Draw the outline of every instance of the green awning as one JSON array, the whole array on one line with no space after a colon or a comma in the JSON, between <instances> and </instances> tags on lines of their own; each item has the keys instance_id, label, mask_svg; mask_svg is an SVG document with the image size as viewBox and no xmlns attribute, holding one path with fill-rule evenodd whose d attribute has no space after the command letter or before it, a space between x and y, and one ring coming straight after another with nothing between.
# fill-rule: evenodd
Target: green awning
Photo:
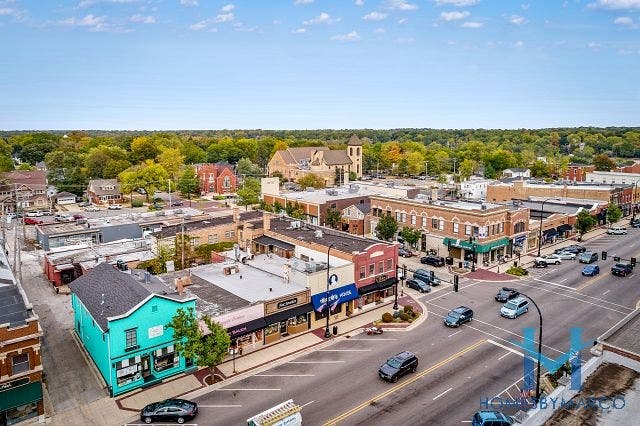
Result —
<instances>
[{"instance_id":1,"label":"green awning","mask_svg":"<svg viewBox=\"0 0 640 426\"><path fill-rule=\"evenodd\" d=\"M24 405L42 400L42 383L39 381L11 388L0 392L0 411L5 411Z\"/></svg>"},{"instance_id":2,"label":"green awning","mask_svg":"<svg viewBox=\"0 0 640 426\"><path fill-rule=\"evenodd\" d=\"M501 238L497 240L485 243L470 243L468 239L457 239L448 237L444 237L443 244L446 246L450 245L453 247L462 248L469 251L473 251L473 244L475 244L476 250L475 248L476 253L485 253L489 252L493 249L506 246L509 244L509 239L505 237Z\"/></svg>"}]
</instances>

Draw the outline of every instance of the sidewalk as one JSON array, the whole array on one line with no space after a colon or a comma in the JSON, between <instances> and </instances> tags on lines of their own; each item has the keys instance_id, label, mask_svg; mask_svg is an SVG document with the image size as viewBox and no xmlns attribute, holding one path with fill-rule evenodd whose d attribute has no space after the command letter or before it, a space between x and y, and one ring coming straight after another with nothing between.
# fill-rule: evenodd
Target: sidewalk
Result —
<instances>
[{"instance_id":1,"label":"sidewalk","mask_svg":"<svg viewBox=\"0 0 640 426\"><path fill-rule=\"evenodd\" d=\"M374 320L380 319L383 313L393 311L394 298L389 298L390 300L344 320L329 325L338 327L338 335L328 339L324 339L324 328L309 331L235 358L228 358L215 369L225 380L210 386L204 384L203 379L208 373L205 368L193 373L179 375L167 380L163 383L145 389L137 390L117 398L102 398L84 406L58 413L48 420L52 425L81 425L92 424L96 426L122 424L132 420L142 407L152 402L178 396L192 398L241 379L261 368L265 369L271 367L272 363L283 362L292 357L325 345L330 345L350 337L361 329L372 324ZM406 305L410 305L421 314L415 323L407 324L382 325L388 328L409 330L415 328L425 321L428 315L426 308L422 303L408 295L398 296L398 305L399 309Z\"/></svg>"}]
</instances>

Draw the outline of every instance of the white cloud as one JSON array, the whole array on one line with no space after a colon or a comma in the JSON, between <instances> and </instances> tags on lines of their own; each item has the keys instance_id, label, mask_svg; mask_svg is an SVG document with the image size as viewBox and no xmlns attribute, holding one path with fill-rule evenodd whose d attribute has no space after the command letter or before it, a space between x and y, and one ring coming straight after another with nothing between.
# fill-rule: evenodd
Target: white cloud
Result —
<instances>
[{"instance_id":1,"label":"white cloud","mask_svg":"<svg viewBox=\"0 0 640 426\"><path fill-rule=\"evenodd\" d=\"M191 30L195 31L199 31L205 29L209 24L210 23L209 20L204 20L202 21L201 21L191 25L189 28Z\"/></svg>"},{"instance_id":2,"label":"white cloud","mask_svg":"<svg viewBox=\"0 0 640 426\"><path fill-rule=\"evenodd\" d=\"M521 25L525 23L526 23L526 19L522 16L518 15L511 15L508 19L509 22L515 25Z\"/></svg>"},{"instance_id":3,"label":"white cloud","mask_svg":"<svg viewBox=\"0 0 640 426\"><path fill-rule=\"evenodd\" d=\"M404 0L387 0L387 7L392 10L394 10L409 11L418 9L418 5L411 3L408 2Z\"/></svg>"},{"instance_id":4,"label":"white cloud","mask_svg":"<svg viewBox=\"0 0 640 426\"><path fill-rule=\"evenodd\" d=\"M389 14L374 11L368 14L364 15L362 19L369 21L380 21L385 19L388 15Z\"/></svg>"},{"instance_id":5,"label":"white cloud","mask_svg":"<svg viewBox=\"0 0 640 426\"><path fill-rule=\"evenodd\" d=\"M467 21L469 22L464 22L462 25L463 28L481 28L485 25L483 23L479 22L475 22Z\"/></svg>"},{"instance_id":6,"label":"white cloud","mask_svg":"<svg viewBox=\"0 0 640 426\"><path fill-rule=\"evenodd\" d=\"M318 16L311 19L303 22L304 25L328 24L331 24L340 20L331 18L331 16L325 12L321 12Z\"/></svg>"},{"instance_id":7,"label":"white cloud","mask_svg":"<svg viewBox=\"0 0 640 426\"><path fill-rule=\"evenodd\" d=\"M588 48L596 52L600 50L601 44L596 42L589 42L587 45Z\"/></svg>"},{"instance_id":8,"label":"white cloud","mask_svg":"<svg viewBox=\"0 0 640 426\"><path fill-rule=\"evenodd\" d=\"M521 6L520 6L522 10L528 10L530 6L528 3L524 3L526 4L521 4Z\"/></svg>"},{"instance_id":9,"label":"white cloud","mask_svg":"<svg viewBox=\"0 0 640 426\"><path fill-rule=\"evenodd\" d=\"M224 6L219 10L222 12L230 12L235 9L235 6L232 4L228 4Z\"/></svg>"},{"instance_id":10,"label":"white cloud","mask_svg":"<svg viewBox=\"0 0 640 426\"><path fill-rule=\"evenodd\" d=\"M294 5L303 5L310 4L314 2L314 0L295 0Z\"/></svg>"},{"instance_id":11,"label":"white cloud","mask_svg":"<svg viewBox=\"0 0 640 426\"><path fill-rule=\"evenodd\" d=\"M382 28L378 28L374 30L374 33L377 34L384 34L386 33L386 29Z\"/></svg>"},{"instance_id":12,"label":"white cloud","mask_svg":"<svg viewBox=\"0 0 640 426\"><path fill-rule=\"evenodd\" d=\"M355 30L345 34L339 34L332 37L331 36L331 40L340 41L355 41L360 40L361 37L358 34Z\"/></svg>"},{"instance_id":13,"label":"white cloud","mask_svg":"<svg viewBox=\"0 0 640 426\"><path fill-rule=\"evenodd\" d=\"M402 25L408 22L408 19L406 18L402 18L397 21L398 24Z\"/></svg>"},{"instance_id":14,"label":"white cloud","mask_svg":"<svg viewBox=\"0 0 640 426\"><path fill-rule=\"evenodd\" d=\"M365 2L364 0L355 0L355 2L354 2L356 6L363 6Z\"/></svg>"},{"instance_id":15,"label":"white cloud","mask_svg":"<svg viewBox=\"0 0 640 426\"><path fill-rule=\"evenodd\" d=\"M594 8L611 9L615 10L632 9L640 9L640 0L597 0L597 1L588 5L589 7Z\"/></svg>"},{"instance_id":16,"label":"white cloud","mask_svg":"<svg viewBox=\"0 0 640 426\"><path fill-rule=\"evenodd\" d=\"M14 9L3 7L5 8L0 8L0 16L5 16L12 15L15 11Z\"/></svg>"},{"instance_id":17,"label":"white cloud","mask_svg":"<svg viewBox=\"0 0 640 426\"><path fill-rule=\"evenodd\" d=\"M126 4L137 3L141 1L142 0L83 0L78 4L78 8L86 8L98 3L107 3Z\"/></svg>"},{"instance_id":18,"label":"white cloud","mask_svg":"<svg viewBox=\"0 0 640 426\"><path fill-rule=\"evenodd\" d=\"M61 21L60 24L72 27L81 27L93 32L125 32L129 31L119 26L115 26L107 23L105 17L99 16L94 16L93 14L89 14L80 19L74 17Z\"/></svg>"},{"instance_id":19,"label":"white cloud","mask_svg":"<svg viewBox=\"0 0 640 426\"><path fill-rule=\"evenodd\" d=\"M471 14L467 11L460 12L456 11L453 11L449 12L442 12L439 17L443 20L447 21L451 21L463 19L469 16Z\"/></svg>"},{"instance_id":20,"label":"white cloud","mask_svg":"<svg viewBox=\"0 0 640 426\"><path fill-rule=\"evenodd\" d=\"M514 47L519 48L524 46L524 42L519 40L514 43L513 44Z\"/></svg>"},{"instance_id":21,"label":"white cloud","mask_svg":"<svg viewBox=\"0 0 640 426\"><path fill-rule=\"evenodd\" d=\"M131 16L129 20L132 22L147 24L152 24L156 23L156 18L153 16L144 16L140 14L136 14Z\"/></svg>"},{"instance_id":22,"label":"white cloud","mask_svg":"<svg viewBox=\"0 0 640 426\"><path fill-rule=\"evenodd\" d=\"M632 25L633 23L633 19L629 17L625 16L623 17L619 17L614 20L614 24L621 25Z\"/></svg>"},{"instance_id":23,"label":"white cloud","mask_svg":"<svg viewBox=\"0 0 640 426\"><path fill-rule=\"evenodd\" d=\"M435 0L437 5L439 6L446 5L450 5L458 7L463 7L472 6L476 5L479 1L480 0Z\"/></svg>"},{"instance_id":24,"label":"white cloud","mask_svg":"<svg viewBox=\"0 0 640 426\"><path fill-rule=\"evenodd\" d=\"M233 13L226 13L224 14L218 14L213 20L213 22L217 23L221 23L233 21L235 17Z\"/></svg>"},{"instance_id":25,"label":"white cloud","mask_svg":"<svg viewBox=\"0 0 640 426\"><path fill-rule=\"evenodd\" d=\"M199 1L197 0L180 0L180 4L186 6L197 6L199 5Z\"/></svg>"},{"instance_id":26,"label":"white cloud","mask_svg":"<svg viewBox=\"0 0 640 426\"><path fill-rule=\"evenodd\" d=\"M395 39L395 41L400 44L409 44L414 42L416 40L412 37L400 37Z\"/></svg>"},{"instance_id":27,"label":"white cloud","mask_svg":"<svg viewBox=\"0 0 640 426\"><path fill-rule=\"evenodd\" d=\"M235 31L242 32L253 32L257 30L259 28L256 26L248 27L243 24L244 23L238 22L233 25Z\"/></svg>"},{"instance_id":28,"label":"white cloud","mask_svg":"<svg viewBox=\"0 0 640 426\"><path fill-rule=\"evenodd\" d=\"M295 34L303 34L307 32L307 29L305 28L299 28L292 30L292 33Z\"/></svg>"}]
</instances>

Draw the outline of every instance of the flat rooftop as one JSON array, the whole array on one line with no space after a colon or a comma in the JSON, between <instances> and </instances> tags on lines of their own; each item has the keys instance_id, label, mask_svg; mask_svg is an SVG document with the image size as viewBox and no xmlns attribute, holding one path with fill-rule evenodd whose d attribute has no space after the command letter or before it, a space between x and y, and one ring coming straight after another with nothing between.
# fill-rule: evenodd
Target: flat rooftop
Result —
<instances>
[{"instance_id":1,"label":"flat rooftop","mask_svg":"<svg viewBox=\"0 0 640 426\"><path fill-rule=\"evenodd\" d=\"M603 340L603 343L609 344L618 348L635 353L640 355L640 340L638 337L638 330L640 330L640 313L638 313L621 326L608 337Z\"/></svg>"},{"instance_id":2,"label":"flat rooftop","mask_svg":"<svg viewBox=\"0 0 640 426\"><path fill-rule=\"evenodd\" d=\"M0 243L0 324L8 324L12 326L24 324L27 319L33 316L33 312L26 306L29 304L26 295L18 285L10 268L7 258L5 254L4 245Z\"/></svg>"},{"instance_id":3,"label":"flat rooftop","mask_svg":"<svg viewBox=\"0 0 640 426\"><path fill-rule=\"evenodd\" d=\"M336 188L328 188L319 190L307 191L300 191L280 192L280 196L286 197L289 200L295 200L319 204L323 204L332 200L338 200L378 195L383 196L402 196L409 199L409 194L416 194L420 189L413 187L396 185L390 186L388 184L380 183L376 184L372 183L359 183L349 185Z\"/></svg>"},{"instance_id":4,"label":"flat rooftop","mask_svg":"<svg viewBox=\"0 0 640 426\"><path fill-rule=\"evenodd\" d=\"M502 209L508 208L508 206L489 202L456 201L438 199L432 201L428 195L420 194L415 199L409 200L409 202L430 205L436 208L441 207L452 209L470 211L476 211ZM381 197L385 199L390 197Z\"/></svg>"}]
</instances>

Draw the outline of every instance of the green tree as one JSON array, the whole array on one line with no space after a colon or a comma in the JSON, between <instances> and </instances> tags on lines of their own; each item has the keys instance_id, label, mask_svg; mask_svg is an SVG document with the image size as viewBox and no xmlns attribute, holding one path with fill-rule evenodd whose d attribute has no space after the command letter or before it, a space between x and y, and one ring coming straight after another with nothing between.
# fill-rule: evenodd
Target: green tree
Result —
<instances>
[{"instance_id":1,"label":"green tree","mask_svg":"<svg viewBox=\"0 0 640 426\"><path fill-rule=\"evenodd\" d=\"M200 186L195 170L192 166L186 166L179 178L177 182L177 188L180 192L183 197L186 196L190 201L192 196L196 196L200 194Z\"/></svg>"},{"instance_id":2,"label":"green tree","mask_svg":"<svg viewBox=\"0 0 640 426\"><path fill-rule=\"evenodd\" d=\"M248 177L244 179L242 188L237 190L238 199L238 205L245 206L245 210L247 210L249 205L259 204L259 197L261 189L260 181L257 178Z\"/></svg>"},{"instance_id":3,"label":"green tree","mask_svg":"<svg viewBox=\"0 0 640 426\"><path fill-rule=\"evenodd\" d=\"M174 258L175 265L177 270L181 270L184 269L195 262L196 255L194 249L191 238L188 234L177 233L175 237ZM182 260L184 257L184 265Z\"/></svg>"},{"instance_id":4,"label":"green tree","mask_svg":"<svg viewBox=\"0 0 640 426\"><path fill-rule=\"evenodd\" d=\"M623 213L619 206L618 205L614 203L610 203L607 210L606 216L609 223L611 225L621 219Z\"/></svg>"},{"instance_id":5,"label":"green tree","mask_svg":"<svg viewBox=\"0 0 640 426\"><path fill-rule=\"evenodd\" d=\"M238 175L251 176L255 177L258 176L263 176L263 172L259 165L253 163L250 159L246 158L241 158L238 162L236 166L237 173Z\"/></svg>"},{"instance_id":6,"label":"green tree","mask_svg":"<svg viewBox=\"0 0 640 426\"><path fill-rule=\"evenodd\" d=\"M203 163L207 161L207 155L205 151L201 148L195 144L189 142L182 145L181 152L184 157L184 164L190 164Z\"/></svg>"},{"instance_id":7,"label":"green tree","mask_svg":"<svg viewBox=\"0 0 640 426\"><path fill-rule=\"evenodd\" d=\"M138 188L145 189L147 201L149 201L149 197L158 190L167 188L168 173L162 166L150 160L146 160L143 164L132 167L120 173L118 177L123 193L129 193Z\"/></svg>"},{"instance_id":8,"label":"green tree","mask_svg":"<svg viewBox=\"0 0 640 426\"><path fill-rule=\"evenodd\" d=\"M530 167L531 174L533 177L537 177L542 178L549 177L549 173L547 164L543 161L540 160L536 160Z\"/></svg>"},{"instance_id":9,"label":"green tree","mask_svg":"<svg viewBox=\"0 0 640 426\"><path fill-rule=\"evenodd\" d=\"M325 223L332 228L337 228L337 226L340 222L342 218L342 215L340 211L336 209L329 208L326 213L325 218Z\"/></svg>"},{"instance_id":10,"label":"green tree","mask_svg":"<svg viewBox=\"0 0 640 426\"><path fill-rule=\"evenodd\" d=\"M324 188L325 184L324 179L316 174L310 173L298 179L297 182L302 188L312 187L318 189Z\"/></svg>"},{"instance_id":11,"label":"green tree","mask_svg":"<svg viewBox=\"0 0 640 426\"><path fill-rule=\"evenodd\" d=\"M100 145L89 150L85 157L85 165L87 174L93 178L107 178L105 169L108 169L111 178L116 176L120 172L131 166L130 162L128 161L129 153L122 148L113 146ZM114 163L115 162L124 161L124 163L120 163L120 165L129 164L125 168L120 170L113 174L117 168Z\"/></svg>"},{"instance_id":12,"label":"green tree","mask_svg":"<svg viewBox=\"0 0 640 426\"><path fill-rule=\"evenodd\" d=\"M616 163L612 160L605 154L598 154L593 157L593 165L595 166L595 170L600 171L609 171L616 167Z\"/></svg>"},{"instance_id":13,"label":"green tree","mask_svg":"<svg viewBox=\"0 0 640 426\"><path fill-rule=\"evenodd\" d=\"M597 220L586 210L581 210L578 214L576 220L575 226L578 231L580 235L584 235L590 230L597 224Z\"/></svg>"},{"instance_id":14,"label":"green tree","mask_svg":"<svg viewBox=\"0 0 640 426\"><path fill-rule=\"evenodd\" d=\"M135 162L154 159L159 153L159 147L154 140L145 136L141 136L133 139L131 143L131 154Z\"/></svg>"},{"instance_id":15,"label":"green tree","mask_svg":"<svg viewBox=\"0 0 640 426\"><path fill-rule=\"evenodd\" d=\"M382 240L389 241L396 233L398 229L398 224L394 217L387 213L387 214L381 216L375 229L375 233L377 237Z\"/></svg>"},{"instance_id":16,"label":"green tree","mask_svg":"<svg viewBox=\"0 0 640 426\"><path fill-rule=\"evenodd\" d=\"M199 323L193 308L184 309L179 308L169 324L164 325L166 329L173 328L173 336L175 340L175 348L177 352L184 357L195 360L198 366L207 367L213 379L215 372L215 367L224 359L228 352L231 342L231 340L225 328L206 315L202 315L202 319L207 326L208 332L204 333L200 328Z\"/></svg>"},{"instance_id":17,"label":"green tree","mask_svg":"<svg viewBox=\"0 0 640 426\"><path fill-rule=\"evenodd\" d=\"M478 163L474 160L467 158L460 163L459 172L461 180L466 180L470 178L473 174L477 168Z\"/></svg>"},{"instance_id":18,"label":"green tree","mask_svg":"<svg viewBox=\"0 0 640 426\"><path fill-rule=\"evenodd\" d=\"M14 170L14 163L12 158L8 155L0 155L0 172L8 172Z\"/></svg>"},{"instance_id":19,"label":"green tree","mask_svg":"<svg viewBox=\"0 0 640 426\"><path fill-rule=\"evenodd\" d=\"M400 234L405 242L409 244L410 247L415 248L421 236L421 230L404 226L401 231Z\"/></svg>"},{"instance_id":20,"label":"green tree","mask_svg":"<svg viewBox=\"0 0 640 426\"><path fill-rule=\"evenodd\" d=\"M161 165L166 171L170 179L175 180L184 164L184 157L179 149L175 148L161 148L161 151L156 158L157 163Z\"/></svg>"},{"instance_id":21,"label":"green tree","mask_svg":"<svg viewBox=\"0 0 640 426\"><path fill-rule=\"evenodd\" d=\"M356 172L352 171L350 171L349 174L349 181L355 181L357 180L357 176Z\"/></svg>"}]
</instances>

